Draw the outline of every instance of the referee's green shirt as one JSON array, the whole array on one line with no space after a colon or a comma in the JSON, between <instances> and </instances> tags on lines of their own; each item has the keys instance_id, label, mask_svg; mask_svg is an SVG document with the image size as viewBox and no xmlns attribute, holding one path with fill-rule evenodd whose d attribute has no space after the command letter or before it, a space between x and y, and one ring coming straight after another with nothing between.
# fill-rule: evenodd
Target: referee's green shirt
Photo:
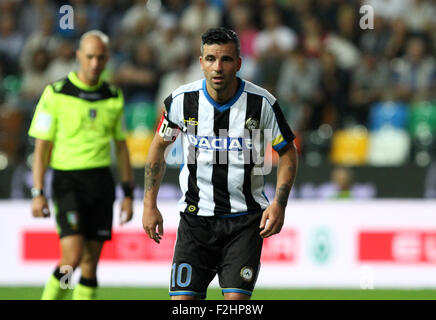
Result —
<instances>
[{"instance_id":1,"label":"referee's green shirt","mask_svg":"<svg viewBox=\"0 0 436 320\"><path fill-rule=\"evenodd\" d=\"M78 170L110 166L111 162L110 151L110 143L112 139L119 140L124 140L126 136L123 124L123 111L124 99L120 89L105 82L101 81L95 86L89 86L80 81L75 72L71 72L67 78L47 86L44 91L37 106L28 134L33 137L54 142L50 164L53 169L62 170Z\"/></svg>"}]
</instances>

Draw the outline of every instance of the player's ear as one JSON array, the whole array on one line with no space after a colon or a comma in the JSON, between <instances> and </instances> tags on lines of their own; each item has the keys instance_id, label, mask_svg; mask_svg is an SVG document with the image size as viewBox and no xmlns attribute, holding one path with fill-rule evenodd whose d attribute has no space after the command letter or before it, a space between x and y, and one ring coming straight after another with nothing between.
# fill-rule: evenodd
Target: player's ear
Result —
<instances>
[{"instance_id":1,"label":"player's ear","mask_svg":"<svg viewBox=\"0 0 436 320\"><path fill-rule=\"evenodd\" d=\"M204 71L203 66L203 59L201 55L199 56L199 60L200 66L202 71Z\"/></svg>"},{"instance_id":2,"label":"player's ear","mask_svg":"<svg viewBox=\"0 0 436 320\"><path fill-rule=\"evenodd\" d=\"M242 59L239 55L237 62L237 71L241 71L240 70L242 63Z\"/></svg>"}]
</instances>

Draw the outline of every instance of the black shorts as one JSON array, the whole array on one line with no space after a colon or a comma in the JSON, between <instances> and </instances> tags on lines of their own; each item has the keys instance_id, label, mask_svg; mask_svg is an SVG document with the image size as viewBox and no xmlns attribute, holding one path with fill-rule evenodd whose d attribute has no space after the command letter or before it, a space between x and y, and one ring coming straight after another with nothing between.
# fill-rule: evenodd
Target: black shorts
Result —
<instances>
[{"instance_id":1,"label":"black shorts","mask_svg":"<svg viewBox=\"0 0 436 320\"><path fill-rule=\"evenodd\" d=\"M66 171L54 170L53 183L53 198L56 214L57 230L60 238L70 235L82 235L88 240L106 241L111 239L113 212L113 205L115 198L115 187L113 178L109 168L98 168L97 169Z\"/></svg>"},{"instance_id":2,"label":"black shorts","mask_svg":"<svg viewBox=\"0 0 436 320\"><path fill-rule=\"evenodd\" d=\"M242 293L250 296L254 288L260 267L260 259L263 241L259 234L259 230L262 213L249 214L233 217L204 217L181 213L181 217L177 237L172 266L170 285L170 296L181 295L191 295L204 300L208 286L217 273L223 293L230 292Z\"/></svg>"}]
</instances>

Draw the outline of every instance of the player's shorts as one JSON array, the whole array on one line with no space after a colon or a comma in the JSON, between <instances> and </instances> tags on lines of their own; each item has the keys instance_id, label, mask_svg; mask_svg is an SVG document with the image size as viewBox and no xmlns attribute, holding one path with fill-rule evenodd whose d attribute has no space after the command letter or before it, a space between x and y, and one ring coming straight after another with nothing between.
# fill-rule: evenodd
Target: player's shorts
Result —
<instances>
[{"instance_id":1,"label":"player's shorts","mask_svg":"<svg viewBox=\"0 0 436 320\"><path fill-rule=\"evenodd\" d=\"M174 253L170 284L170 296L181 295L190 295L201 299L205 299L208 286L217 273L223 293L234 292L241 293L251 296L255 285L260 267L260 259L263 241L259 234L260 232L259 225L262 217L262 213L249 214L233 217L207 217L197 216L181 212L181 216Z\"/></svg>"},{"instance_id":2,"label":"player's shorts","mask_svg":"<svg viewBox=\"0 0 436 320\"><path fill-rule=\"evenodd\" d=\"M115 186L113 178L109 168L98 168L94 169L67 171L54 170L53 181L52 185L53 191L53 198L56 214L57 230L60 238L70 235L82 235L88 240L106 241L111 239L112 233L113 205L115 198Z\"/></svg>"}]
</instances>

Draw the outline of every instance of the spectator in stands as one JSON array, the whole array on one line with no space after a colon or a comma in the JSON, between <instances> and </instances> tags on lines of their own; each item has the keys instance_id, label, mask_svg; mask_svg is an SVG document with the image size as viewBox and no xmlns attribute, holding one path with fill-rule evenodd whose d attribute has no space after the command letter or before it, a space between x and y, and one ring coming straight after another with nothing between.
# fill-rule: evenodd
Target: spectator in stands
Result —
<instances>
[{"instance_id":1,"label":"spectator in stands","mask_svg":"<svg viewBox=\"0 0 436 320\"><path fill-rule=\"evenodd\" d=\"M336 29L337 18L339 6L339 1L325 0L314 0L315 3L313 7L312 12L316 17L319 21L322 26L322 28L328 31L331 31Z\"/></svg>"},{"instance_id":2,"label":"spectator in stands","mask_svg":"<svg viewBox=\"0 0 436 320\"><path fill-rule=\"evenodd\" d=\"M411 0L382 0L384 1L376 0L367 0L363 3L369 5L374 9L375 13L384 19L389 20L399 18L404 18L408 14L408 10L409 4Z\"/></svg>"},{"instance_id":3,"label":"spectator in stands","mask_svg":"<svg viewBox=\"0 0 436 320\"><path fill-rule=\"evenodd\" d=\"M311 15L307 15L304 19L302 26L302 33L300 34L300 38L301 46L304 50L304 54L309 57L319 59L322 54L324 50L325 40L328 33L324 30L323 30L321 25L317 18Z\"/></svg>"},{"instance_id":4,"label":"spectator in stands","mask_svg":"<svg viewBox=\"0 0 436 320\"><path fill-rule=\"evenodd\" d=\"M254 51L257 58L257 74L255 79L257 83L265 88L273 94L276 92L276 87L280 69L284 58L288 56L289 52L295 48L297 44L297 35L292 29L282 24L280 13L277 9L270 8L262 13L262 19L264 28L257 35L254 41Z\"/></svg>"},{"instance_id":5,"label":"spectator in stands","mask_svg":"<svg viewBox=\"0 0 436 320\"><path fill-rule=\"evenodd\" d=\"M287 14L290 19L285 22L288 27L290 27L293 31L300 35L303 31L303 24L306 18L306 17L314 15L314 11L313 11L316 7L312 1L302 0L295 0L291 2L284 2L288 4L288 10ZM257 25L261 25L260 21Z\"/></svg>"},{"instance_id":6,"label":"spectator in stands","mask_svg":"<svg viewBox=\"0 0 436 320\"><path fill-rule=\"evenodd\" d=\"M350 79L349 72L339 67L335 57L331 52L325 51L321 57L321 69L322 67L321 79L322 103L321 108L315 110L310 120L310 129L317 129L320 125L325 123L330 125L334 128L342 127L346 124L342 115L344 115L348 103L349 85Z\"/></svg>"},{"instance_id":7,"label":"spectator in stands","mask_svg":"<svg viewBox=\"0 0 436 320\"><path fill-rule=\"evenodd\" d=\"M389 59L392 59L404 55L407 38L409 37L409 32L406 25L404 19L397 18L399 19L393 19L390 24L390 34L389 39L386 45L384 56Z\"/></svg>"},{"instance_id":8,"label":"spectator in stands","mask_svg":"<svg viewBox=\"0 0 436 320\"><path fill-rule=\"evenodd\" d=\"M388 61L384 60L378 61L374 55L370 53L364 53L361 58L357 68L352 71L351 78L350 101L349 108L346 108L344 116L362 125L367 125L369 109L372 104L383 99L390 90L391 88L391 75Z\"/></svg>"},{"instance_id":9,"label":"spectator in stands","mask_svg":"<svg viewBox=\"0 0 436 320\"><path fill-rule=\"evenodd\" d=\"M321 69L318 61L312 58L306 57L301 49L296 49L284 63L280 72L278 84L278 96L286 118L291 126L300 132L308 129L311 116L314 112L314 110L320 107L321 94L320 89Z\"/></svg>"},{"instance_id":10,"label":"spectator in stands","mask_svg":"<svg viewBox=\"0 0 436 320\"><path fill-rule=\"evenodd\" d=\"M373 53L378 59L384 57L386 53L386 49L390 40L391 32L388 22L381 17L376 14L374 17L374 28L372 29L364 30L360 39L359 44L359 48L365 52Z\"/></svg>"},{"instance_id":11,"label":"spectator in stands","mask_svg":"<svg viewBox=\"0 0 436 320\"><path fill-rule=\"evenodd\" d=\"M408 29L413 32L422 34L431 31L436 23L436 1L420 0L412 0L407 10L407 15L405 15L404 19Z\"/></svg>"},{"instance_id":12,"label":"spectator in stands","mask_svg":"<svg viewBox=\"0 0 436 320\"><path fill-rule=\"evenodd\" d=\"M409 101L413 99L426 99L430 96L431 91L435 89L436 77L436 66L434 57L427 55L425 43L423 39L419 37L414 37L408 40L406 48L406 55L394 63L394 70L396 90L396 94L399 99L405 101Z\"/></svg>"},{"instance_id":13,"label":"spectator in stands","mask_svg":"<svg viewBox=\"0 0 436 320\"><path fill-rule=\"evenodd\" d=\"M58 47L61 41L59 36L55 32L54 21L54 17L51 13L51 15L47 15L43 18L42 22L35 31L28 36L25 42L20 58L20 64L23 69L27 69L31 66L33 57L33 53L39 48L43 48L47 49L50 54L54 53Z\"/></svg>"},{"instance_id":14,"label":"spectator in stands","mask_svg":"<svg viewBox=\"0 0 436 320\"><path fill-rule=\"evenodd\" d=\"M188 4L187 5L187 1L183 0L168 0L162 2L163 6L164 13L167 14L174 16L178 21L181 17Z\"/></svg>"},{"instance_id":15,"label":"spectator in stands","mask_svg":"<svg viewBox=\"0 0 436 320\"><path fill-rule=\"evenodd\" d=\"M161 106L165 98L167 98L169 94L180 86L187 83L200 79L201 75L197 72L192 72L192 69L190 67L192 58L189 51L177 56L177 60L175 66L172 70L168 72L163 75L160 81L159 88L158 92L156 96L156 106ZM158 117L160 121L161 115L159 113ZM194 60L198 63L197 59Z\"/></svg>"},{"instance_id":16,"label":"spectator in stands","mask_svg":"<svg viewBox=\"0 0 436 320\"><path fill-rule=\"evenodd\" d=\"M334 168L331 174L331 180L334 186L335 190L334 194L332 196L337 199L351 199L352 197L351 189L353 184L353 175L350 169L345 167L338 167Z\"/></svg>"},{"instance_id":17,"label":"spectator in stands","mask_svg":"<svg viewBox=\"0 0 436 320\"><path fill-rule=\"evenodd\" d=\"M53 20L56 16L57 12L56 8L52 1L48 0L32 0L28 1L21 1L20 11L19 16L19 25L20 29L23 33L28 35L32 33L45 23L45 20L50 16Z\"/></svg>"},{"instance_id":18,"label":"spectator in stands","mask_svg":"<svg viewBox=\"0 0 436 320\"><path fill-rule=\"evenodd\" d=\"M50 61L50 57L48 51L44 48L39 48L34 51L32 58L32 63L28 69L24 70L23 74L23 78L21 88L20 96L21 96L22 107L26 112L32 113L34 107L37 103L42 92L47 84L51 83L51 80L47 71Z\"/></svg>"},{"instance_id":19,"label":"spectator in stands","mask_svg":"<svg viewBox=\"0 0 436 320\"><path fill-rule=\"evenodd\" d=\"M123 32L127 32L129 33L135 30L137 30L140 25L152 29L156 21L160 14L160 8L151 5L147 5L148 0L135 0L134 3L124 14L121 21L121 27Z\"/></svg>"},{"instance_id":20,"label":"spectator in stands","mask_svg":"<svg viewBox=\"0 0 436 320\"><path fill-rule=\"evenodd\" d=\"M254 26L252 20L252 12L248 6L238 5L229 13L229 18L230 28L234 30L238 34L240 41L240 54L244 61L241 68L240 73L242 78L252 81L256 68L255 54L254 49L254 41L258 34L258 30Z\"/></svg>"},{"instance_id":21,"label":"spectator in stands","mask_svg":"<svg viewBox=\"0 0 436 320\"><path fill-rule=\"evenodd\" d=\"M355 29L358 24L354 11L354 7L347 5L341 5L338 15L338 29L327 34L324 41L326 49L335 55L335 58L339 67L348 70L353 69L358 64L360 53L358 47L353 43L358 42L359 33Z\"/></svg>"},{"instance_id":22,"label":"spectator in stands","mask_svg":"<svg viewBox=\"0 0 436 320\"><path fill-rule=\"evenodd\" d=\"M19 64L19 57L24 44L24 37L22 33L17 29L15 15L5 13L1 13L0 18L0 56L2 56L9 61L8 66L8 73L17 73Z\"/></svg>"},{"instance_id":23,"label":"spectator in stands","mask_svg":"<svg viewBox=\"0 0 436 320\"><path fill-rule=\"evenodd\" d=\"M59 80L66 77L68 73L76 69L76 64L75 49L73 42L64 39L56 49L56 53L54 58L51 63L47 71L51 82Z\"/></svg>"},{"instance_id":24,"label":"spectator in stands","mask_svg":"<svg viewBox=\"0 0 436 320\"><path fill-rule=\"evenodd\" d=\"M95 5L93 15L94 25L93 29L98 29L105 33L112 38L119 34L121 27L121 19L123 11L119 9L121 6L119 1L113 0L99 0L95 1Z\"/></svg>"},{"instance_id":25,"label":"spectator in stands","mask_svg":"<svg viewBox=\"0 0 436 320\"><path fill-rule=\"evenodd\" d=\"M130 60L120 65L114 76L114 82L122 88L125 98L126 103L142 101L150 101L154 102L155 97L159 84L159 71L153 51L147 40L143 40L133 47Z\"/></svg>"},{"instance_id":26,"label":"spectator in stands","mask_svg":"<svg viewBox=\"0 0 436 320\"><path fill-rule=\"evenodd\" d=\"M194 36L198 33L202 33L211 28L218 27L222 19L221 15L221 11L217 8L209 4L207 0L193 0L191 4L183 11L180 22L182 30L190 36Z\"/></svg>"},{"instance_id":27,"label":"spectator in stands","mask_svg":"<svg viewBox=\"0 0 436 320\"><path fill-rule=\"evenodd\" d=\"M168 15L163 15L159 21L155 30L151 34L149 38L150 43L154 50L160 70L163 72L170 72L175 69L176 69L179 57L190 50L190 40L179 31L179 25L177 20L174 16Z\"/></svg>"},{"instance_id":28,"label":"spectator in stands","mask_svg":"<svg viewBox=\"0 0 436 320\"><path fill-rule=\"evenodd\" d=\"M4 76L3 67L3 63L0 63L0 97L0 109L5 101L6 95L6 90L5 92L3 84Z\"/></svg>"},{"instance_id":29,"label":"spectator in stands","mask_svg":"<svg viewBox=\"0 0 436 320\"><path fill-rule=\"evenodd\" d=\"M358 8L354 5L349 3L345 3L338 8L337 15L337 19L331 21L336 21L335 31L336 30L337 35L350 42L354 45L357 46L359 42L360 36L360 31L358 17L359 12Z\"/></svg>"}]
</instances>

